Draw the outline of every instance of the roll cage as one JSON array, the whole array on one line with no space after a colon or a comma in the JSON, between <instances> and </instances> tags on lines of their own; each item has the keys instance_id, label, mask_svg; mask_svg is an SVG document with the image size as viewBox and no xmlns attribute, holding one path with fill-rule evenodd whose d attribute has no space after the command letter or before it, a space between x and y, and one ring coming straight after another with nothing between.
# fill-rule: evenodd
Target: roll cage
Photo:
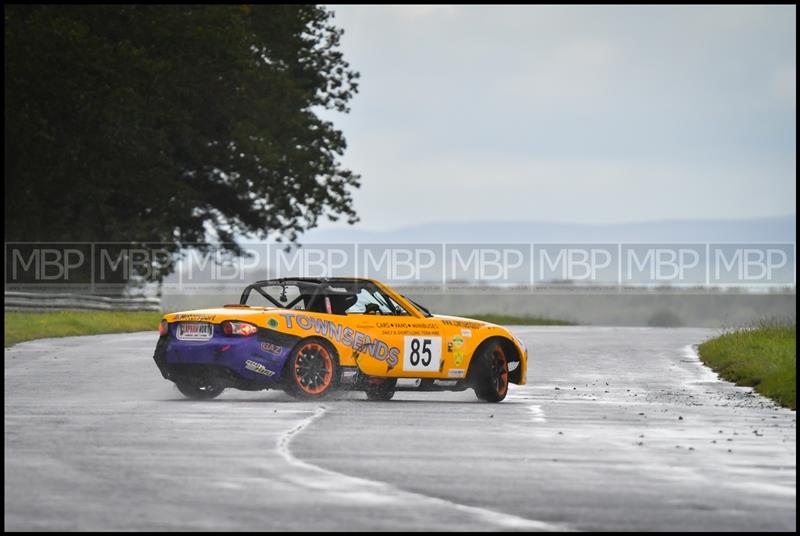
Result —
<instances>
[{"instance_id":1,"label":"roll cage","mask_svg":"<svg viewBox=\"0 0 800 536\"><path fill-rule=\"evenodd\" d=\"M385 304L394 314L401 314L393 304L393 301L412 316L425 317L432 316L427 310L382 284L369 279L347 278L278 278L258 281L246 286L240 297L240 305L246 305L251 293L255 292L275 306L282 309L292 309L303 300L305 310L324 313L339 314L346 314L345 311L356 303L358 294L363 288L371 292L376 291L388 299ZM284 300L276 299L263 289L267 287L283 287L282 296ZM290 301L286 297L287 286L295 286L300 293Z\"/></svg>"}]
</instances>

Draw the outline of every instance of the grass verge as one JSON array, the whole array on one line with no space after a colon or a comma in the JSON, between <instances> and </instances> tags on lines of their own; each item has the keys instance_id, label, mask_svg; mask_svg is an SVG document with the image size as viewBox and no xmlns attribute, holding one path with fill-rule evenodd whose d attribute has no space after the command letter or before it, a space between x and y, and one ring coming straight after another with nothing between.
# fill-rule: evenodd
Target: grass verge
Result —
<instances>
[{"instance_id":1,"label":"grass verge","mask_svg":"<svg viewBox=\"0 0 800 536\"><path fill-rule=\"evenodd\" d=\"M456 315L477 320L480 320L496 324L515 325L576 325L576 323L568 320L556 319L540 316L523 316L499 314L467 314L465 315Z\"/></svg>"},{"instance_id":2,"label":"grass verge","mask_svg":"<svg viewBox=\"0 0 800 536\"><path fill-rule=\"evenodd\" d=\"M705 342L699 346L699 358L723 378L739 385L754 387L757 392L786 407L796 409L796 323L764 322L756 326L729 332Z\"/></svg>"},{"instance_id":3,"label":"grass verge","mask_svg":"<svg viewBox=\"0 0 800 536\"><path fill-rule=\"evenodd\" d=\"M156 330L162 313L155 312L107 311L58 311L54 312L5 312L4 317L4 347L8 347L19 342L42 338L100 334L105 333L144 331Z\"/></svg>"}]
</instances>

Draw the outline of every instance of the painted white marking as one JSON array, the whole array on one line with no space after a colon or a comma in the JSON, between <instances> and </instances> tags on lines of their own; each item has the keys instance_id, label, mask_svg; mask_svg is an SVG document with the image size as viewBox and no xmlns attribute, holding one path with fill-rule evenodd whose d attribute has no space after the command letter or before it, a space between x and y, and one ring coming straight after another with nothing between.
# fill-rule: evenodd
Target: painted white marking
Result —
<instances>
[{"instance_id":1,"label":"painted white marking","mask_svg":"<svg viewBox=\"0 0 800 536\"><path fill-rule=\"evenodd\" d=\"M544 410L541 405L528 403L527 409L530 413L532 422L541 423L546 423L547 421ZM521 394L514 393L510 391L507 397L510 400L514 400L525 401L534 399L534 397Z\"/></svg>"},{"instance_id":2,"label":"painted white marking","mask_svg":"<svg viewBox=\"0 0 800 536\"><path fill-rule=\"evenodd\" d=\"M473 516L482 522L501 527L514 529L550 531L564 531L571 530L563 525L528 519L483 508L464 505L439 498L402 490L385 483L347 475L333 471L299 460L291 453L290 446L291 440L307 427L326 413L327 407L319 406L311 416L304 420L297 426L280 437L277 446L277 453L288 463L301 471L291 476L291 481L298 485L317 490L332 493L349 500L358 501L362 504L391 504L395 506L404 506L411 512L415 508L426 508L441 506L452 508L467 515Z\"/></svg>"},{"instance_id":3,"label":"painted white marking","mask_svg":"<svg viewBox=\"0 0 800 536\"><path fill-rule=\"evenodd\" d=\"M234 482L217 482L212 484L215 486L223 489L227 489L236 490L241 489L244 487L242 485Z\"/></svg>"},{"instance_id":4,"label":"painted white marking","mask_svg":"<svg viewBox=\"0 0 800 536\"><path fill-rule=\"evenodd\" d=\"M682 351L682 357L687 360L693 361L697 363L699 371L702 377L690 383L709 383L711 382L718 383L722 382L717 374L703 363L700 359L694 346L692 345L686 345Z\"/></svg>"},{"instance_id":5,"label":"painted white marking","mask_svg":"<svg viewBox=\"0 0 800 536\"><path fill-rule=\"evenodd\" d=\"M796 497L796 488L792 486L762 482L750 481L743 482L739 482L731 483L728 485L748 491L752 491L756 490L761 493L768 494L790 497Z\"/></svg>"},{"instance_id":6,"label":"painted white marking","mask_svg":"<svg viewBox=\"0 0 800 536\"><path fill-rule=\"evenodd\" d=\"M531 414L532 421L538 423L543 423L547 422L544 411L540 405L532 404L528 406L528 409Z\"/></svg>"}]
</instances>

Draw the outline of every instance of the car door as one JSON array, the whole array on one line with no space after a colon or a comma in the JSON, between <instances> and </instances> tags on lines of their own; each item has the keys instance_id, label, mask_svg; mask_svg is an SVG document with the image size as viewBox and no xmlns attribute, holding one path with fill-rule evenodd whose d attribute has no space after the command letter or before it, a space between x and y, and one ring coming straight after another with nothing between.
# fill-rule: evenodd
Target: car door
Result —
<instances>
[{"instance_id":1,"label":"car door","mask_svg":"<svg viewBox=\"0 0 800 536\"><path fill-rule=\"evenodd\" d=\"M360 290L358 302L346 312L353 321L358 340L354 346L356 361L361 371L372 376L428 378L437 378L446 377L447 365L446 345L441 323L434 318L419 318L409 314L389 298L381 295L389 304L377 303L372 293L367 290Z\"/></svg>"}]
</instances>

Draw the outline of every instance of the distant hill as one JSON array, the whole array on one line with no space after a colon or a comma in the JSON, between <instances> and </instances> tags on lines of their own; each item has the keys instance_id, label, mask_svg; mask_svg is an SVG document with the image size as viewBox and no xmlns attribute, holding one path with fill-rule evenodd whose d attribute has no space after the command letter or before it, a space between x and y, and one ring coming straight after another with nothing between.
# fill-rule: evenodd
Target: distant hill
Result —
<instances>
[{"instance_id":1,"label":"distant hill","mask_svg":"<svg viewBox=\"0 0 800 536\"><path fill-rule=\"evenodd\" d=\"M527 221L443 222L410 226L388 231L371 231L359 228L332 228L312 231L304 235L301 240L303 244L326 243L386 243L475 242L488 243L519 242L659 242L785 242L794 243L796 239L796 215L779 217L750 219L671 220L614 224L579 224Z\"/></svg>"}]
</instances>

